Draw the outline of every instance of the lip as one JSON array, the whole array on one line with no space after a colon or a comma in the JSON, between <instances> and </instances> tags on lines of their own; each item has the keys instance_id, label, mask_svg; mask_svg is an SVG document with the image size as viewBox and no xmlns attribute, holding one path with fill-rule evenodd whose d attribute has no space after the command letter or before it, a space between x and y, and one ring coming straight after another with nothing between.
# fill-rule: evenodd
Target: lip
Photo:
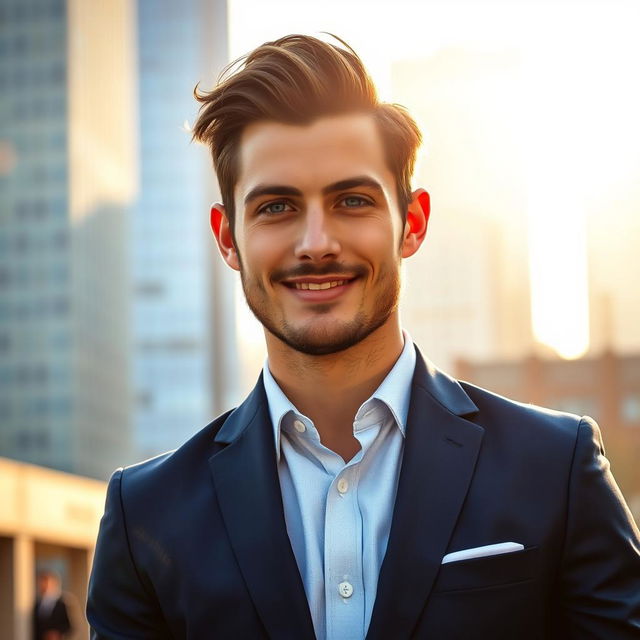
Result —
<instances>
[{"instance_id":1,"label":"lip","mask_svg":"<svg viewBox=\"0 0 640 640\"><path fill-rule=\"evenodd\" d=\"M291 294L301 301L310 302L327 302L335 300L345 294L351 289L357 278L340 275L341 276L305 277L292 279L280 284ZM314 290L310 289L299 289L295 287L295 283L309 283L320 284L342 280L343 284L333 287L325 289Z\"/></svg>"}]
</instances>

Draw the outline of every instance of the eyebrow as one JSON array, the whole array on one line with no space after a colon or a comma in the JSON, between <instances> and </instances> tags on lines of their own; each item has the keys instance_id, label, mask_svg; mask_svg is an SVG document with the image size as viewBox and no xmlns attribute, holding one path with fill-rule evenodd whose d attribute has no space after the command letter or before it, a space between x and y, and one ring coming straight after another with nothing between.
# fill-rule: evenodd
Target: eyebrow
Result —
<instances>
[{"instance_id":1,"label":"eyebrow","mask_svg":"<svg viewBox=\"0 0 640 640\"><path fill-rule=\"evenodd\" d=\"M322 188L322 194L325 195L339 191L360 187L369 187L383 194L383 189L379 182L367 176L357 176L335 182ZM265 195L291 196L302 197L303 195L302 191L294 187L283 185L257 185L244 197L244 204L246 205L253 200Z\"/></svg>"},{"instance_id":2,"label":"eyebrow","mask_svg":"<svg viewBox=\"0 0 640 640\"><path fill-rule=\"evenodd\" d=\"M244 199L244 204L246 205L253 200L265 195L272 195L291 196L302 197L302 192L298 189L290 186L282 185L258 185L249 191L249 192Z\"/></svg>"},{"instance_id":3,"label":"eyebrow","mask_svg":"<svg viewBox=\"0 0 640 640\"><path fill-rule=\"evenodd\" d=\"M330 184L322 189L323 196L335 192L360 187L366 187L371 188L383 194L383 189L379 182L367 176L356 176L358 177L349 178Z\"/></svg>"}]
</instances>

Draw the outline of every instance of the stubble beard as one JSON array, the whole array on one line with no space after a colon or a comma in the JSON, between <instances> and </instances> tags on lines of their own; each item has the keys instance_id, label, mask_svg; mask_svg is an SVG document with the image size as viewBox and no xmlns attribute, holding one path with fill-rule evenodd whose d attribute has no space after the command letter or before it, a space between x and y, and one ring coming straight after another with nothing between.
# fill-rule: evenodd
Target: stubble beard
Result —
<instances>
[{"instance_id":1,"label":"stubble beard","mask_svg":"<svg viewBox=\"0 0 640 640\"><path fill-rule=\"evenodd\" d=\"M386 323L399 304L400 282L398 271L388 269L378 277L378 281L372 292L376 299L371 311L368 315L364 308L364 299L352 320L340 322L321 317L330 313L333 305L328 303L309 306L316 316L302 326L292 326L285 317L278 325L270 308L265 287L260 281L247 278L244 269L240 269L243 290L247 304L254 315L267 330L285 344L296 351L307 355L318 356L333 354L350 348L362 341Z\"/></svg>"}]
</instances>

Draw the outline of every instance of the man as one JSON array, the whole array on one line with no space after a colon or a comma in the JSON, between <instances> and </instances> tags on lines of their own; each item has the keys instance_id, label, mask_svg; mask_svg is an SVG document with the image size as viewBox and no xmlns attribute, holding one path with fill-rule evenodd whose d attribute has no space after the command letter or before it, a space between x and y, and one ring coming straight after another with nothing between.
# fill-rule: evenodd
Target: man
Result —
<instances>
[{"instance_id":1,"label":"man","mask_svg":"<svg viewBox=\"0 0 640 640\"><path fill-rule=\"evenodd\" d=\"M90 585L88 616L96 638L439 639L640 638L640 539L603 456L598 428L592 420L520 405L449 377L425 361L401 328L398 312L401 261L417 252L425 237L429 212L429 195L409 186L420 133L403 108L378 102L373 85L354 51L308 37L290 36L256 49L210 93L196 94L202 106L193 137L210 145L224 203L211 208L211 224L224 261L240 273L247 302L264 327L269 359L254 390L239 408L218 418L178 450L116 473L111 480Z\"/></svg>"},{"instance_id":2,"label":"man","mask_svg":"<svg viewBox=\"0 0 640 640\"><path fill-rule=\"evenodd\" d=\"M72 629L67 607L61 592L61 581L57 574L49 570L41 570L37 576L37 596L33 612L33 640L60 640L68 635Z\"/></svg>"}]
</instances>

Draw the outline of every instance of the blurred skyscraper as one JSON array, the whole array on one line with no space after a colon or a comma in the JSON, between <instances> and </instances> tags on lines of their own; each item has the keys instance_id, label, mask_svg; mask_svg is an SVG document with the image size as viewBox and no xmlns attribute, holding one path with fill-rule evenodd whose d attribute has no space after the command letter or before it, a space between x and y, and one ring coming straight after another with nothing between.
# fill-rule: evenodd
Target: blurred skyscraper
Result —
<instances>
[{"instance_id":1,"label":"blurred skyscraper","mask_svg":"<svg viewBox=\"0 0 640 640\"><path fill-rule=\"evenodd\" d=\"M428 356L441 367L451 371L458 356L478 360L521 357L533 351L528 280L526 170L519 141L521 109L518 87L518 59L512 52L488 53L458 49L445 49L427 60L396 63L393 67L393 96L415 116L425 136L424 155L416 171L415 182L431 191L433 211L425 245L421 251L405 263L407 286L402 308L404 324Z\"/></svg>"},{"instance_id":2,"label":"blurred skyscraper","mask_svg":"<svg viewBox=\"0 0 640 640\"><path fill-rule=\"evenodd\" d=\"M527 219L530 193L533 188L551 207L556 194L547 183L534 184L529 173L529 132L540 130L540 123L525 120L538 115L526 106L532 88L527 83L526 69L516 51L485 51L445 48L429 59L396 63L393 67L394 97L414 114L426 135L424 159L416 174L416 183L426 187L432 194L433 212L426 244L419 254L406 262L408 286L403 307L405 323L416 340L436 363L451 370L457 357L474 361L515 360L534 354L549 357L553 352L536 341L531 328L530 272ZM590 144L590 136L606 135L612 126L606 111L594 115L593 131L585 129L582 142L586 154L594 153L584 164L601 168L578 176L577 184L567 181L569 196L577 199L586 222L586 246L588 258L589 355L598 355L607 349L621 355L640 351L640 333L637 319L640 313L640 259L640 219L637 214L640 197L637 177L640 164L638 145L640 130L635 121L624 130L630 141L619 145ZM570 114L550 106L556 131ZM544 139L550 163L563 140ZM603 148L611 153L610 158L599 156L595 150ZM608 161L619 170L603 171ZM550 225L549 237L558 231ZM557 264L559 270L572 265Z\"/></svg>"},{"instance_id":3,"label":"blurred skyscraper","mask_svg":"<svg viewBox=\"0 0 640 640\"><path fill-rule=\"evenodd\" d=\"M127 219L135 190L136 162L134 150L134 19L129 2L88 3L76 0L3 0L0 6L0 455L104 479L117 465L130 460L130 418Z\"/></svg>"},{"instance_id":4,"label":"blurred skyscraper","mask_svg":"<svg viewBox=\"0 0 640 640\"><path fill-rule=\"evenodd\" d=\"M210 89L227 61L227 12L225 0L189 0L178 4L172 0L138 0L138 54L140 156L141 171L140 194L133 221L134 363L136 442L139 456L149 456L176 447L232 403L236 381L234 359L233 284L219 258L208 223L208 208L217 196L215 178L207 149L190 144L189 124L193 123L198 108L192 92L198 81L203 89Z\"/></svg>"},{"instance_id":5,"label":"blurred skyscraper","mask_svg":"<svg viewBox=\"0 0 640 640\"><path fill-rule=\"evenodd\" d=\"M629 132L630 145L635 149L635 161L629 162L627 170L618 174L609 192L603 192L601 184L590 185L593 196L588 202L588 215L587 238L589 253L589 281L592 353L600 353L608 350L618 354L640 354L640 179L640 126L636 125L636 130Z\"/></svg>"}]
</instances>

